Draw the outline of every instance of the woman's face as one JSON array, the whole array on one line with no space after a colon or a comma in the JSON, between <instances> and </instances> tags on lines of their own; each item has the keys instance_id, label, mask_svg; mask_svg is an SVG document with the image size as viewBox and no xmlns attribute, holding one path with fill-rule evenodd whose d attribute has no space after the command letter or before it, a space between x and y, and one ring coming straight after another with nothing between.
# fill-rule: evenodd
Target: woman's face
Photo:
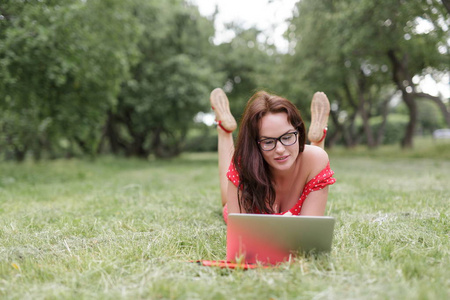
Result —
<instances>
[{"instance_id":1,"label":"woman's face","mask_svg":"<svg viewBox=\"0 0 450 300\"><path fill-rule=\"evenodd\" d=\"M290 136L282 136L288 133L296 132L296 130L292 124L288 122L288 118L286 113L269 113L263 117L260 121L259 141L269 138L274 138L276 139L281 137L285 144L290 144L289 140ZM267 151L260 150L265 160L269 165L273 171L280 171L289 170L295 163L299 153L299 145L297 137L295 135L296 142L290 146L286 146L281 143L280 140L276 140L276 144L274 149ZM270 148L270 143L275 142L274 140L268 142L267 148Z\"/></svg>"}]
</instances>

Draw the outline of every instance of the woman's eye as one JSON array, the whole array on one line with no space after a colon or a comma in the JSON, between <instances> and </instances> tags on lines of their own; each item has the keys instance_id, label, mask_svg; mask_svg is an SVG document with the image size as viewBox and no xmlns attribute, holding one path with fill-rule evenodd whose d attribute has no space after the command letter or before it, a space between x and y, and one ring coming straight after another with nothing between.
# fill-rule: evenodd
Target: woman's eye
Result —
<instances>
[{"instance_id":1,"label":"woman's eye","mask_svg":"<svg viewBox=\"0 0 450 300\"><path fill-rule=\"evenodd\" d=\"M263 141L263 144L267 146L273 145L274 141L272 140L265 140L267 141Z\"/></svg>"},{"instance_id":2,"label":"woman's eye","mask_svg":"<svg viewBox=\"0 0 450 300\"><path fill-rule=\"evenodd\" d=\"M283 141L289 141L293 136L293 134L287 134L289 135L284 135L282 138Z\"/></svg>"}]
</instances>

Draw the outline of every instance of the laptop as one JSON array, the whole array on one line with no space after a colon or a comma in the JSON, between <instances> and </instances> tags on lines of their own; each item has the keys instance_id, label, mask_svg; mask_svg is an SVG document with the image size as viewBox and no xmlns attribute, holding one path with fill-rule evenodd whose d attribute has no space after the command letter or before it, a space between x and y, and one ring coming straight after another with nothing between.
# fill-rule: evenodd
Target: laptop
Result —
<instances>
[{"instance_id":1,"label":"laptop","mask_svg":"<svg viewBox=\"0 0 450 300\"><path fill-rule=\"evenodd\" d=\"M331 250L335 220L332 216L290 216L255 214L228 214L227 239L227 262L237 262L271 264L276 264L282 262L289 261L294 254L301 253L307 253L313 251L314 253L327 252Z\"/></svg>"}]
</instances>

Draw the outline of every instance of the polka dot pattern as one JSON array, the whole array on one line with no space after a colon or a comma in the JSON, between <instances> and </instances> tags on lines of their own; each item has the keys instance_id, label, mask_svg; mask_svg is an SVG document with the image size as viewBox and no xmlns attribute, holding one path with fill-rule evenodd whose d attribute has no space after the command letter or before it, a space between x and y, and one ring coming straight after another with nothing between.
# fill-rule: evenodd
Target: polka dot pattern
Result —
<instances>
[{"instance_id":1,"label":"polka dot pattern","mask_svg":"<svg viewBox=\"0 0 450 300\"><path fill-rule=\"evenodd\" d=\"M239 184L239 175L237 171L233 162L231 162L227 173L227 177L237 188Z\"/></svg>"},{"instance_id":2,"label":"polka dot pattern","mask_svg":"<svg viewBox=\"0 0 450 300\"><path fill-rule=\"evenodd\" d=\"M289 210L281 213L277 213L277 215L282 215L286 214L291 215L299 215L301 211L304 202L308 195L312 192L323 189L327 186L335 183L336 179L332 177L334 174L330 167L329 162L326 167L318 174L305 185L297 203ZM239 175L233 163L231 163L227 173L227 177L237 188L239 184ZM228 213L226 204L223 211L223 215L226 223Z\"/></svg>"}]
</instances>

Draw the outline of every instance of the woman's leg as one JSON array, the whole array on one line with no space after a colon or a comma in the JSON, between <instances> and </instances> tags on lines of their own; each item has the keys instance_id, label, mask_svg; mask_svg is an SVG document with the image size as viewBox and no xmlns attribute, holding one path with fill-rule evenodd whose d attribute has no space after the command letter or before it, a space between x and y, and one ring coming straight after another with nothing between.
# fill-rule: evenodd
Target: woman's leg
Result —
<instances>
[{"instance_id":1,"label":"woman's leg","mask_svg":"<svg viewBox=\"0 0 450 300\"><path fill-rule=\"evenodd\" d=\"M234 142L232 132L237 128L237 124L229 109L229 102L227 96L219 87L211 92L210 99L211 104L216 116L218 136L218 155L219 175L221 195L222 205L224 206L227 202L227 197L228 180L226 175L234 153Z\"/></svg>"},{"instance_id":2,"label":"woman's leg","mask_svg":"<svg viewBox=\"0 0 450 300\"><path fill-rule=\"evenodd\" d=\"M311 144L320 147L324 149L328 118L330 113L330 104L328 99L324 92L316 92L313 97L311 104L311 125L308 132L308 139L310 140Z\"/></svg>"},{"instance_id":3,"label":"woman's leg","mask_svg":"<svg viewBox=\"0 0 450 300\"><path fill-rule=\"evenodd\" d=\"M228 180L226 175L232 159L234 152L234 143L232 133L225 132L223 129L218 126L217 128L218 134L218 156L219 174L220 186L222 205L223 207L227 202L227 196Z\"/></svg>"}]
</instances>

